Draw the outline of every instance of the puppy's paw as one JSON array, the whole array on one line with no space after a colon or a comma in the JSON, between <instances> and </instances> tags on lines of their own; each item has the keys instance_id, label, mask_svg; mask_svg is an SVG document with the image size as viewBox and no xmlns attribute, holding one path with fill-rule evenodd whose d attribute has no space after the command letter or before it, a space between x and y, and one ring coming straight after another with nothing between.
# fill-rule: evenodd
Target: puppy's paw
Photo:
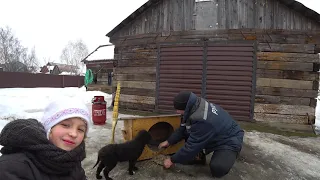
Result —
<instances>
[{"instance_id":1,"label":"puppy's paw","mask_svg":"<svg viewBox=\"0 0 320 180\"><path fill-rule=\"evenodd\" d=\"M129 175L134 175L136 173L133 171L129 171Z\"/></svg>"},{"instance_id":2,"label":"puppy's paw","mask_svg":"<svg viewBox=\"0 0 320 180\"><path fill-rule=\"evenodd\" d=\"M96 179L102 179L102 176L97 174L96 177Z\"/></svg>"},{"instance_id":3,"label":"puppy's paw","mask_svg":"<svg viewBox=\"0 0 320 180\"><path fill-rule=\"evenodd\" d=\"M137 171L139 169L136 167L137 166L133 167L133 171Z\"/></svg>"}]
</instances>

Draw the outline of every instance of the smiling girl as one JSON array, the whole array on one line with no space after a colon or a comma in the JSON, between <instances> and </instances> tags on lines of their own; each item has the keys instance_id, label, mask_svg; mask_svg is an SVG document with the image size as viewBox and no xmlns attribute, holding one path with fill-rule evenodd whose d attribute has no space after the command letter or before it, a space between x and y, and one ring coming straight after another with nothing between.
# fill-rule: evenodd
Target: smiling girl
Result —
<instances>
[{"instance_id":1,"label":"smiling girl","mask_svg":"<svg viewBox=\"0 0 320 180\"><path fill-rule=\"evenodd\" d=\"M90 121L89 111L84 103L72 98L56 100L49 104L45 109L41 123L34 119L22 119L13 121L7 124L3 129L0 135L0 145L4 146L1 150L2 155L0 158L0 177L9 180L53 180L57 179L62 180L72 179L77 180L85 180L86 178L84 170L81 166L81 162L85 157L85 145L84 140L88 132Z\"/></svg>"}]
</instances>

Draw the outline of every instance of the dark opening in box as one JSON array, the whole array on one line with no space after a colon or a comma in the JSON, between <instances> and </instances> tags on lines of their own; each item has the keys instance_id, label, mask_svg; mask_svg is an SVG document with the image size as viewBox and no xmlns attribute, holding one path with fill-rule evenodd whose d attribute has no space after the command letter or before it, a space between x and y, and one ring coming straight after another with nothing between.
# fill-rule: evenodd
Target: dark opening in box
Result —
<instances>
[{"instance_id":1,"label":"dark opening in box","mask_svg":"<svg viewBox=\"0 0 320 180\"><path fill-rule=\"evenodd\" d=\"M162 142L168 139L172 133L173 133L174 129L169 123L165 122L159 122L155 124L149 129L149 133L151 134L152 138L152 139L148 145L148 147L152 150L158 150L158 145Z\"/></svg>"}]
</instances>

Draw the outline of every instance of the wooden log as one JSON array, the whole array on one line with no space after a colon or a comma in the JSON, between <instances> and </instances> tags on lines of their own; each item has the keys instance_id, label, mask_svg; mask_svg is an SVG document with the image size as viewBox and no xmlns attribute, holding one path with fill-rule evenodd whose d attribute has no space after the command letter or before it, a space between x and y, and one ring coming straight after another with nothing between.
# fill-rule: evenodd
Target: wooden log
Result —
<instances>
[{"instance_id":1,"label":"wooden log","mask_svg":"<svg viewBox=\"0 0 320 180\"><path fill-rule=\"evenodd\" d=\"M316 98L318 93L317 90L305 90L297 89L285 88L267 87L257 87L256 90L256 95L267 95L278 96L291 97L308 98Z\"/></svg>"},{"instance_id":2,"label":"wooden log","mask_svg":"<svg viewBox=\"0 0 320 180\"><path fill-rule=\"evenodd\" d=\"M274 104L262 104L256 103L254 107L254 111L255 113L272 114L292 115L302 115L300 116L309 115L314 115L315 113L315 108L309 106L297 105L292 105Z\"/></svg>"},{"instance_id":3,"label":"wooden log","mask_svg":"<svg viewBox=\"0 0 320 180\"><path fill-rule=\"evenodd\" d=\"M181 35L180 38L183 39L198 39L211 38L215 38L228 39L229 35L227 34L201 34L203 35L199 34L194 34L192 35Z\"/></svg>"},{"instance_id":4,"label":"wooden log","mask_svg":"<svg viewBox=\"0 0 320 180\"><path fill-rule=\"evenodd\" d=\"M104 84L98 83L96 84L90 84L88 87L87 91L100 91L110 94L112 93L112 87Z\"/></svg>"},{"instance_id":5,"label":"wooden log","mask_svg":"<svg viewBox=\"0 0 320 180\"><path fill-rule=\"evenodd\" d=\"M281 123L285 123L302 124L307 124L309 123L307 115L297 116L299 115L289 115L273 114L255 113L254 114L254 118L256 121L267 122L271 122L275 123L276 122Z\"/></svg>"},{"instance_id":6,"label":"wooden log","mask_svg":"<svg viewBox=\"0 0 320 180\"><path fill-rule=\"evenodd\" d=\"M157 57L157 49L149 49L149 51L143 51L141 52L137 50L137 52L122 52L116 56L117 59L124 60L141 60L156 59Z\"/></svg>"},{"instance_id":7,"label":"wooden log","mask_svg":"<svg viewBox=\"0 0 320 180\"><path fill-rule=\"evenodd\" d=\"M320 53L320 42L316 44L315 49L315 53Z\"/></svg>"},{"instance_id":8,"label":"wooden log","mask_svg":"<svg viewBox=\"0 0 320 180\"><path fill-rule=\"evenodd\" d=\"M313 63L307 63L289 62L271 61L263 61L259 60L257 64L257 68L260 69L265 69L282 70L291 70L306 71L313 72Z\"/></svg>"},{"instance_id":9,"label":"wooden log","mask_svg":"<svg viewBox=\"0 0 320 180\"><path fill-rule=\"evenodd\" d=\"M153 74L116 74L114 77L116 81L138 81L151 82L155 82L156 80L156 75L155 73Z\"/></svg>"},{"instance_id":10,"label":"wooden log","mask_svg":"<svg viewBox=\"0 0 320 180\"><path fill-rule=\"evenodd\" d=\"M121 85L121 87L134 88L139 88L143 87L145 89L155 89L156 87L156 82L150 82L134 81L120 81ZM117 81L113 81L112 86L116 87L117 85Z\"/></svg>"},{"instance_id":11,"label":"wooden log","mask_svg":"<svg viewBox=\"0 0 320 180\"><path fill-rule=\"evenodd\" d=\"M173 35L179 36L196 35L209 35L224 34L228 34L228 30L226 29L218 29L216 30L198 30L184 31L180 31L170 32L170 35L175 36Z\"/></svg>"},{"instance_id":12,"label":"wooden log","mask_svg":"<svg viewBox=\"0 0 320 180\"><path fill-rule=\"evenodd\" d=\"M122 88L121 89L121 94L131 95L146 96L155 97L156 93L157 92L153 89L142 89L142 87L140 88L130 88L124 87Z\"/></svg>"},{"instance_id":13,"label":"wooden log","mask_svg":"<svg viewBox=\"0 0 320 180\"><path fill-rule=\"evenodd\" d=\"M157 59L122 59L118 61L118 67L149 67L153 66L155 67L157 63Z\"/></svg>"},{"instance_id":14,"label":"wooden log","mask_svg":"<svg viewBox=\"0 0 320 180\"><path fill-rule=\"evenodd\" d=\"M257 55L257 59L259 60L272 61L276 61L295 62L301 62L308 63L306 62L313 63L319 63L320 59L319 55L317 54L312 54L294 53L289 53L271 52L258 52Z\"/></svg>"},{"instance_id":15,"label":"wooden log","mask_svg":"<svg viewBox=\"0 0 320 180\"><path fill-rule=\"evenodd\" d=\"M113 41L116 40L123 41L127 39L134 39L149 38L154 38L160 35L158 34L160 33L145 33L145 34L129 35L127 35L123 36L123 34L120 38L120 36L116 36L116 33L114 36L110 37L110 43L113 39Z\"/></svg>"},{"instance_id":16,"label":"wooden log","mask_svg":"<svg viewBox=\"0 0 320 180\"><path fill-rule=\"evenodd\" d=\"M156 72L156 67L123 67L119 68L115 68L114 74L155 74Z\"/></svg>"},{"instance_id":17,"label":"wooden log","mask_svg":"<svg viewBox=\"0 0 320 180\"><path fill-rule=\"evenodd\" d=\"M312 90L313 88L313 81L292 80L284 79L280 79L262 78L257 78L257 79L256 83L257 87L273 87L286 88L303 89Z\"/></svg>"},{"instance_id":18,"label":"wooden log","mask_svg":"<svg viewBox=\"0 0 320 180\"><path fill-rule=\"evenodd\" d=\"M310 98L286 97L280 96L262 95L256 95L255 97L255 101L256 103L267 104L277 104L294 105L301 105L310 106Z\"/></svg>"},{"instance_id":19,"label":"wooden log","mask_svg":"<svg viewBox=\"0 0 320 180\"><path fill-rule=\"evenodd\" d=\"M269 43L289 44L316 44L320 42L320 36L319 34L315 35L309 35L308 33L300 34L294 34L296 33L289 34L291 33L283 34L270 34L263 33L256 36L259 37L256 39L260 42Z\"/></svg>"},{"instance_id":20,"label":"wooden log","mask_svg":"<svg viewBox=\"0 0 320 180\"><path fill-rule=\"evenodd\" d=\"M304 44L308 42L308 37L305 35L287 35L287 36L279 34L260 34L258 35L257 36L257 41L261 43L269 43L286 44Z\"/></svg>"},{"instance_id":21,"label":"wooden log","mask_svg":"<svg viewBox=\"0 0 320 180\"><path fill-rule=\"evenodd\" d=\"M134 103L128 102L121 102L120 100L119 105L120 103L119 108L122 109L126 110L127 109L132 110L145 111L149 111L153 112L155 109L155 105L149 104Z\"/></svg>"},{"instance_id":22,"label":"wooden log","mask_svg":"<svg viewBox=\"0 0 320 180\"><path fill-rule=\"evenodd\" d=\"M249 34L264 35L269 36L268 40L276 39L280 39L276 37L279 36L282 38L290 37L294 38L294 35L302 38L303 36L307 36L311 40L318 37L319 33L320 33L319 30L289 30L267 29L257 29L248 28L244 29L225 29L205 30L201 30L179 31L163 31L160 33L149 33L133 35L123 35L119 36L117 33L110 37L110 42L113 43L116 41L120 41L118 42L124 41L128 39L130 40L148 38L157 38L162 37L166 38L170 36L181 36L196 35L200 35L213 36L219 34ZM276 36L273 38L271 37Z\"/></svg>"},{"instance_id":23,"label":"wooden log","mask_svg":"<svg viewBox=\"0 0 320 180\"><path fill-rule=\"evenodd\" d=\"M97 82L108 82L108 78L104 76L100 77L97 77Z\"/></svg>"},{"instance_id":24,"label":"wooden log","mask_svg":"<svg viewBox=\"0 0 320 180\"><path fill-rule=\"evenodd\" d=\"M128 46L139 45L143 46L143 45L147 46L145 45L155 44L157 42L156 39L156 38L139 38L135 39L118 39L112 42L115 46L119 46L124 47Z\"/></svg>"},{"instance_id":25,"label":"wooden log","mask_svg":"<svg viewBox=\"0 0 320 180\"><path fill-rule=\"evenodd\" d=\"M155 97L142 96L134 95L121 94L120 97L120 101L125 102L137 103L144 104L153 104L151 105L155 104Z\"/></svg>"},{"instance_id":26,"label":"wooden log","mask_svg":"<svg viewBox=\"0 0 320 180\"><path fill-rule=\"evenodd\" d=\"M145 52L150 52L150 50L154 50L156 52L158 46L155 44L146 44L142 45L136 44L138 45L124 46L119 46L118 52L114 54L121 54L119 55L123 54L128 53Z\"/></svg>"},{"instance_id":27,"label":"wooden log","mask_svg":"<svg viewBox=\"0 0 320 180\"><path fill-rule=\"evenodd\" d=\"M285 44L267 43L259 43L258 46L258 51L263 52L280 52L297 53L307 53L314 54L315 52L315 45L313 44Z\"/></svg>"},{"instance_id":28,"label":"wooden log","mask_svg":"<svg viewBox=\"0 0 320 180\"><path fill-rule=\"evenodd\" d=\"M285 79L300 80L313 81L317 79L318 73L316 72L294 71L296 70L277 70L261 69L257 69L256 76L258 78L268 78L281 79Z\"/></svg>"},{"instance_id":29,"label":"wooden log","mask_svg":"<svg viewBox=\"0 0 320 180\"><path fill-rule=\"evenodd\" d=\"M317 105L317 99L313 98L311 98L310 101L310 106L312 107L316 107ZM320 92L319 95L320 97ZM320 105L320 104L319 103L319 105Z\"/></svg>"}]
</instances>

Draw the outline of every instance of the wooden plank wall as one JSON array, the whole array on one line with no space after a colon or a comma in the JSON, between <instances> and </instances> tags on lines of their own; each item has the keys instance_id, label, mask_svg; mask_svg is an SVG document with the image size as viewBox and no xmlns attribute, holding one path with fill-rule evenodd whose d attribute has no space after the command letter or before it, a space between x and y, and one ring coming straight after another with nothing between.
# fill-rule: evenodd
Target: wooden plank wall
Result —
<instances>
[{"instance_id":1,"label":"wooden plank wall","mask_svg":"<svg viewBox=\"0 0 320 180\"><path fill-rule=\"evenodd\" d=\"M155 100L156 78L157 49L156 44L151 44L145 45L145 44L139 45L129 46L118 49L118 54L115 54L115 59L118 59L117 68L115 68L113 86L116 87L118 81L122 82L121 83L120 108L125 109L135 110L150 111L154 111L155 107Z\"/></svg>"},{"instance_id":2,"label":"wooden plank wall","mask_svg":"<svg viewBox=\"0 0 320 180\"><path fill-rule=\"evenodd\" d=\"M194 10L195 2L194 0L162 0L152 6L137 17L120 31L113 35L120 37L126 35L133 35L151 33L166 31L167 32L174 31L189 30L194 29L194 25L193 14Z\"/></svg>"},{"instance_id":3,"label":"wooden plank wall","mask_svg":"<svg viewBox=\"0 0 320 180\"><path fill-rule=\"evenodd\" d=\"M215 0L197 2L195 6L195 29L198 30L221 29L233 29L248 28L271 29L303 30L307 30L318 29L320 28L319 24L307 18L300 13L294 10L289 8L277 0Z\"/></svg>"},{"instance_id":4,"label":"wooden plank wall","mask_svg":"<svg viewBox=\"0 0 320 180\"><path fill-rule=\"evenodd\" d=\"M238 30L191 31L173 32L169 35L162 33L157 33L133 36L127 36L120 38L111 38L110 41L120 50L115 55L115 59L120 59L115 72L116 79L123 81L123 90L121 90L120 106L131 109L146 110L154 110L155 102L156 72L156 65L157 43L166 42L188 42L192 41L197 42L205 40L212 41L218 41L222 43L231 43L234 41L243 41L247 40L257 43L257 65L256 94L254 112L254 118L258 121L297 123L307 124L314 122L314 115L319 79L319 75L316 71L319 66L319 58L316 46L320 45L320 31L296 31L274 30L248 29L240 29Z\"/></svg>"},{"instance_id":5,"label":"wooden plank wall","mask_svg":"<svg viewBox=\"0 0 320 180\"><path fill-rule=\"evenodd\" d=\"M280 122L306 124L314 124L315 112L316 100L319 83L319 77L316 66L318 65L320 60L318 54L315 54L315 44L286 44L260 43L258 47L257 59L258 59L257 69L256 92L256 97L255 112L254 116L257 121Z\"/></svg>"},{"instance_id":6,"label":"wooden plank wall","mask_svg":"<svg viewBox=\"0 0 320 180\"><path fill-rule=\"evenodd\" d=\"M284 5L277 0L212 0L208 1L186 0L161 0L146 10L112 36L119 37L133 35L164 32L167 33L174 31L205 30L230 29L241 29L245 28L266 29L308 30L320 29L320 24L307 18L300 13Z\"/></svg>"}]
</instances>

